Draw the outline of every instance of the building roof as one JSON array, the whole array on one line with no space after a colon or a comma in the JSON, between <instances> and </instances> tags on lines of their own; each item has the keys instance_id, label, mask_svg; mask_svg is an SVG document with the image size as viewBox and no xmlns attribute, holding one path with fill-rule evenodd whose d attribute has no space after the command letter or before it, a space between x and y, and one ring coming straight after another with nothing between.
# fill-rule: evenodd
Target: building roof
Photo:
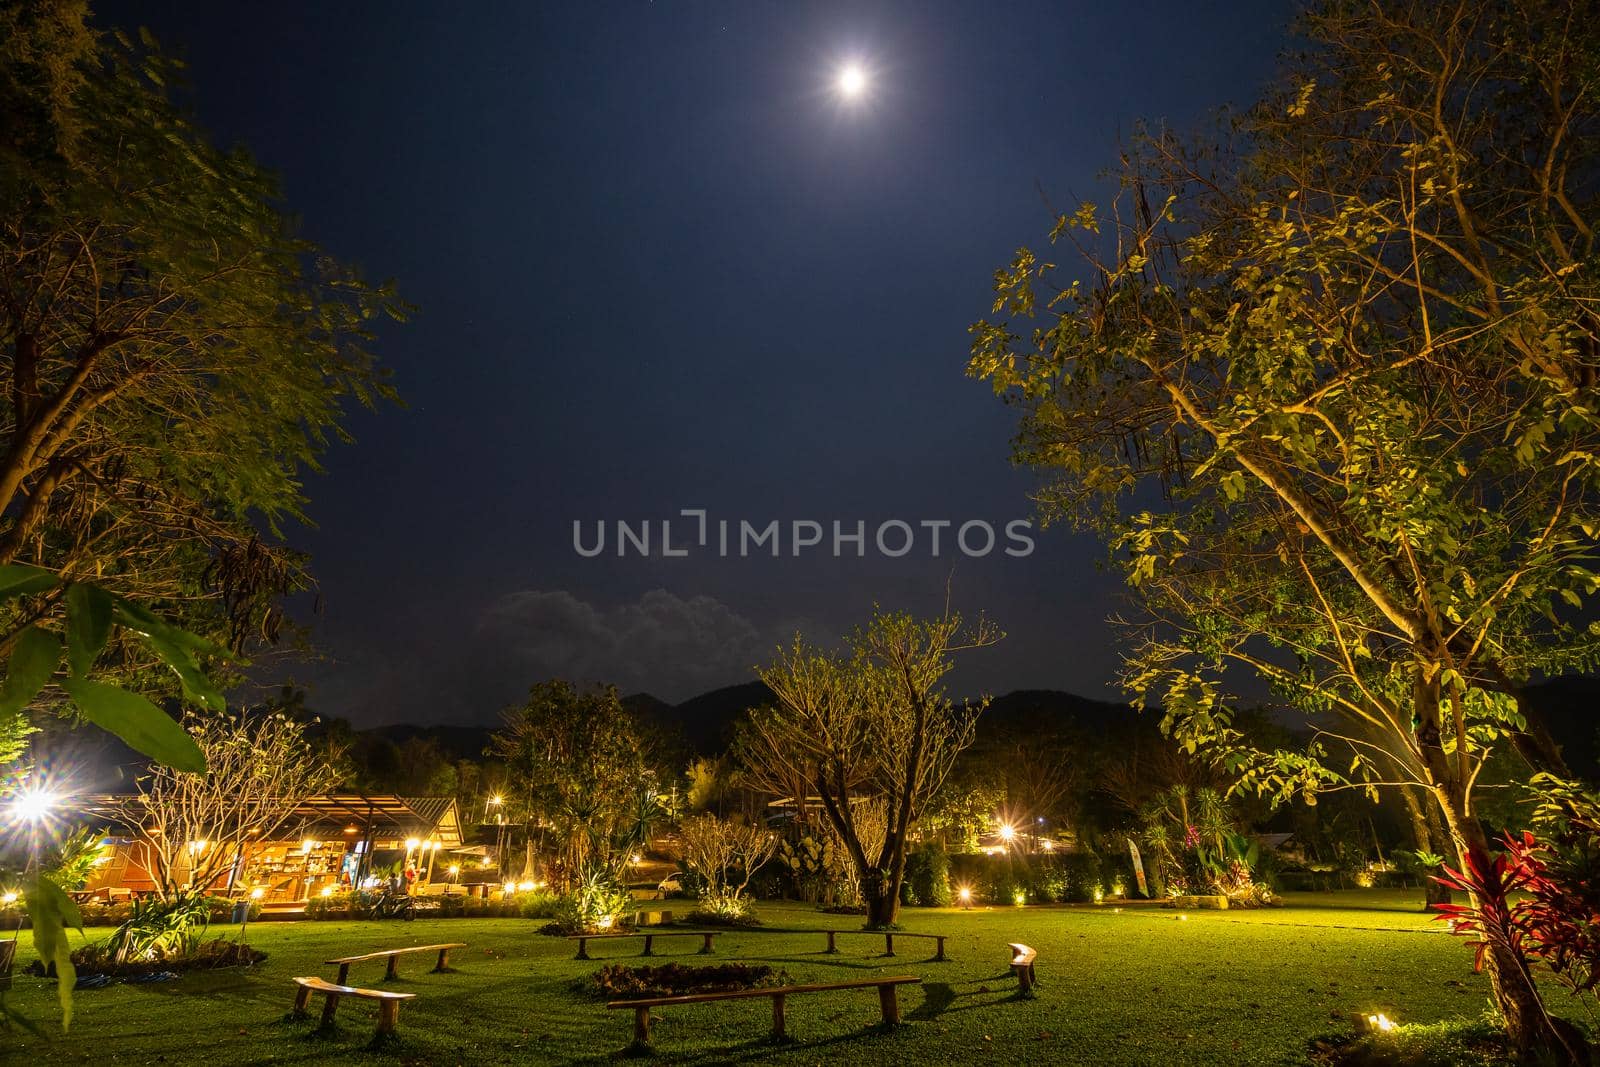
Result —
<instances>
[{"instance_id":1,"label":"building roof","mask_svg":"<svg viewBox=\"0 0 1600 1067\"><path fill-rule=\"evenodd\" d=\"M390 794L329 793L309 797L299 804L285 825L295 828L291 837L320 836L330 840L339 837L342 831L351 827L363 837L369 832L375 837L428 838L438 841L442 848L455 848L462 844L461 828L455 798L448 796L404 797ZM78 798L75 806L85 814L114 819L120 818L124 805L138 798L136 794L103 794ZM318 828L324 829L320 835L309 833Z\"/></svg>"}]
</instances>

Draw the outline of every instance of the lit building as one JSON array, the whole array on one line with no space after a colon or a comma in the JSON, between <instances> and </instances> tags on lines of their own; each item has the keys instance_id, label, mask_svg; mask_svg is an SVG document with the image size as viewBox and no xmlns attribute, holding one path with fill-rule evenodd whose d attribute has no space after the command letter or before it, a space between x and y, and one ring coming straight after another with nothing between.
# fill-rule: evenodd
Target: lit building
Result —
<instances>
[{"instance_id":1,"label":"lit building","mask_svg":"<svg viewBox=\"0 0 1600 1067\"><path fill-rule=\"evenodd\" d=\"M445 880L452 852L463 848L462 828L455 798L442 796L404 797L393 795L338 793L307 798L272 838L229 847L204 841L192 842L194 848L233 847L236 854L209 887L220 893L247 886L264 890L260 898L266 904L290 904L304 901L330 888L339 891L402 868L409 857L418 872L418 884ZM122 815L127 796L102 795L82 798L74 805L80 820L93 824L98 816L112 846L106 860L97 867L84 891L100 898L121 898L155 889L139 839L140 829ZM176 881L183 882L182 868L173 873Z\"/></svg>"}]
</instances>

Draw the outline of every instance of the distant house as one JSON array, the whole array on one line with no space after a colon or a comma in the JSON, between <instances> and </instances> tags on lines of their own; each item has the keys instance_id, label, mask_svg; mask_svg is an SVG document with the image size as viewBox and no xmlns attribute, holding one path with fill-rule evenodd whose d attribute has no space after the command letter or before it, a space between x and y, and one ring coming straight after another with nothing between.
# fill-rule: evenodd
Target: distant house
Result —
<instances>
[{"instance_id":1,"label":"distant house","mask_svg":"<svg viewBox=\"0 0 1600 1067\"><path fill-rule=\"evenodd\" d=\"M263 903L299 903L326 891L360 885L412 857L425 883L449 867L449 853L463 848L462 828L455 798L444 796L403 797L395 795L342 793L314 796L301 804L274 839L248 842L209 889L223 894L246 886L261 887ZM138 843L139 829L123 813L130 796L101 795L82 798L79 807L91 825L98 816L108 835L109 853L86 887L87 892L112 899L154 890L155 884ZM215 847L209 842L191 842L196 849Z\"/></svg>"}]
</instances>

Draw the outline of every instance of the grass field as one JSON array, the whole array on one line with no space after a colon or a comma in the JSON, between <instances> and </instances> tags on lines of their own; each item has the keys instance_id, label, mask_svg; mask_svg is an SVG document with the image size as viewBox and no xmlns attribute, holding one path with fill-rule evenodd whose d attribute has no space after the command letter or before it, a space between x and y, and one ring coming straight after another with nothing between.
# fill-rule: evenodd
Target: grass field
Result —
<instances>
[{"instance_id":1,"label":"grass field","mask_svg":"<svg viewBox=\"0 0 1600 1067\"><path fill-rule=\"evenodd\" d=\"M1349 1029L1347 1012L1382 1010L1403 1023L1478 1017L1486 1007L1487 983L1470 970L1470 950L1425 917L1410 896L1375 890L1291 897L1283 908L1251 912L1191 912L1183 922L1170 910L1100 906L905 911L905 929L949 934L949 963L931 963L931 942L907 940L886 960L880 938L840 938L841 955L820 955L823 938L753 930L721 934L716 957L696 957L691 939L667 940L654 961L752 960L773 963L797 981L834 981L875 974L914 973L924 984L901 990L907 1025L892 1033L876 1032L877 998L870 990L797 996L789 1004L790 1045L767 1044L770 1011L766 999L680 1007L660 1013L654 1036L660 1057L675 1063L912 1064L995 1063L1217 1065L1303 1063L1312 1036ZM574 961L571 943L537 934L535 920L461 919L396 923L260 923L249 929L250 941L271 956L252 971L193 974L175 982L79 991L71 1034L58 1033L52 983L19 975L8 1004L44 1026L44 1040L17 1029L0 1032L0 1060L32 1064L103 1063L225 1064L353 1062L451 1064L574 1063L610 1060L629 1042L632 1019L576 989L602 963ZM322 959L436 940L467 942L453 961L460 973L428 974L431 961L411 956L396 987L418 995L401 1010L399 1042L384 1052L364 1052L375 1014L369 1002L341 1004L339 1035L314 1038L311 1023L284 1021L295 975L334 976ZM860 921L791 905L766 904L761 913L769 927L854 929ZM1004 945L1019 939L1039 950L1037 1000L1015 1000ZM351 973L353 984L378 984L381 964ZM638 949L602 943L593 954L625 957ZM24 933L18 965L33 957ZM1566 1007L1566 995L1552 988L1552 1004Z\"/></svg>"}]
</instances>

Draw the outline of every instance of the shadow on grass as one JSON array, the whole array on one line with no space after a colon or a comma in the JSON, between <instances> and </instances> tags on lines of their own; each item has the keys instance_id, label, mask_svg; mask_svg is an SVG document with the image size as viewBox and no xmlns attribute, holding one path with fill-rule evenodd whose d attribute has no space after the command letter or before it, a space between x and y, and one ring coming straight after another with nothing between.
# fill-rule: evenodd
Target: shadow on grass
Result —
<instances>
[{"instance_id":1,"label":"shadow on grass","mask_svg":"<svg viewBox=\"0 0 1600 1067\"><path fill-rule=\"evenodd\" d=\"M657 1040L647 1053L623 1048L573 1061L580 1063L624 1063L637 1060L641 1057L665 1060L675 1064L725 1064L735 1062L760 1062L774 1057L791 1055L798 1051L822 1051L837 1046L865 1041L890 1039L906 1025L891 1027L880 1023L860 1030L823 1039L808 1041L791 1034L780 1040L765 1036L752 1040L706 1049L681 1051L673 1047L671 1040ZM827 1062L827 1056L823 1053L818 1062ZM883 1049L884 1059L890 1055L889 1049Z\"/></svg>"}]
</instances>

